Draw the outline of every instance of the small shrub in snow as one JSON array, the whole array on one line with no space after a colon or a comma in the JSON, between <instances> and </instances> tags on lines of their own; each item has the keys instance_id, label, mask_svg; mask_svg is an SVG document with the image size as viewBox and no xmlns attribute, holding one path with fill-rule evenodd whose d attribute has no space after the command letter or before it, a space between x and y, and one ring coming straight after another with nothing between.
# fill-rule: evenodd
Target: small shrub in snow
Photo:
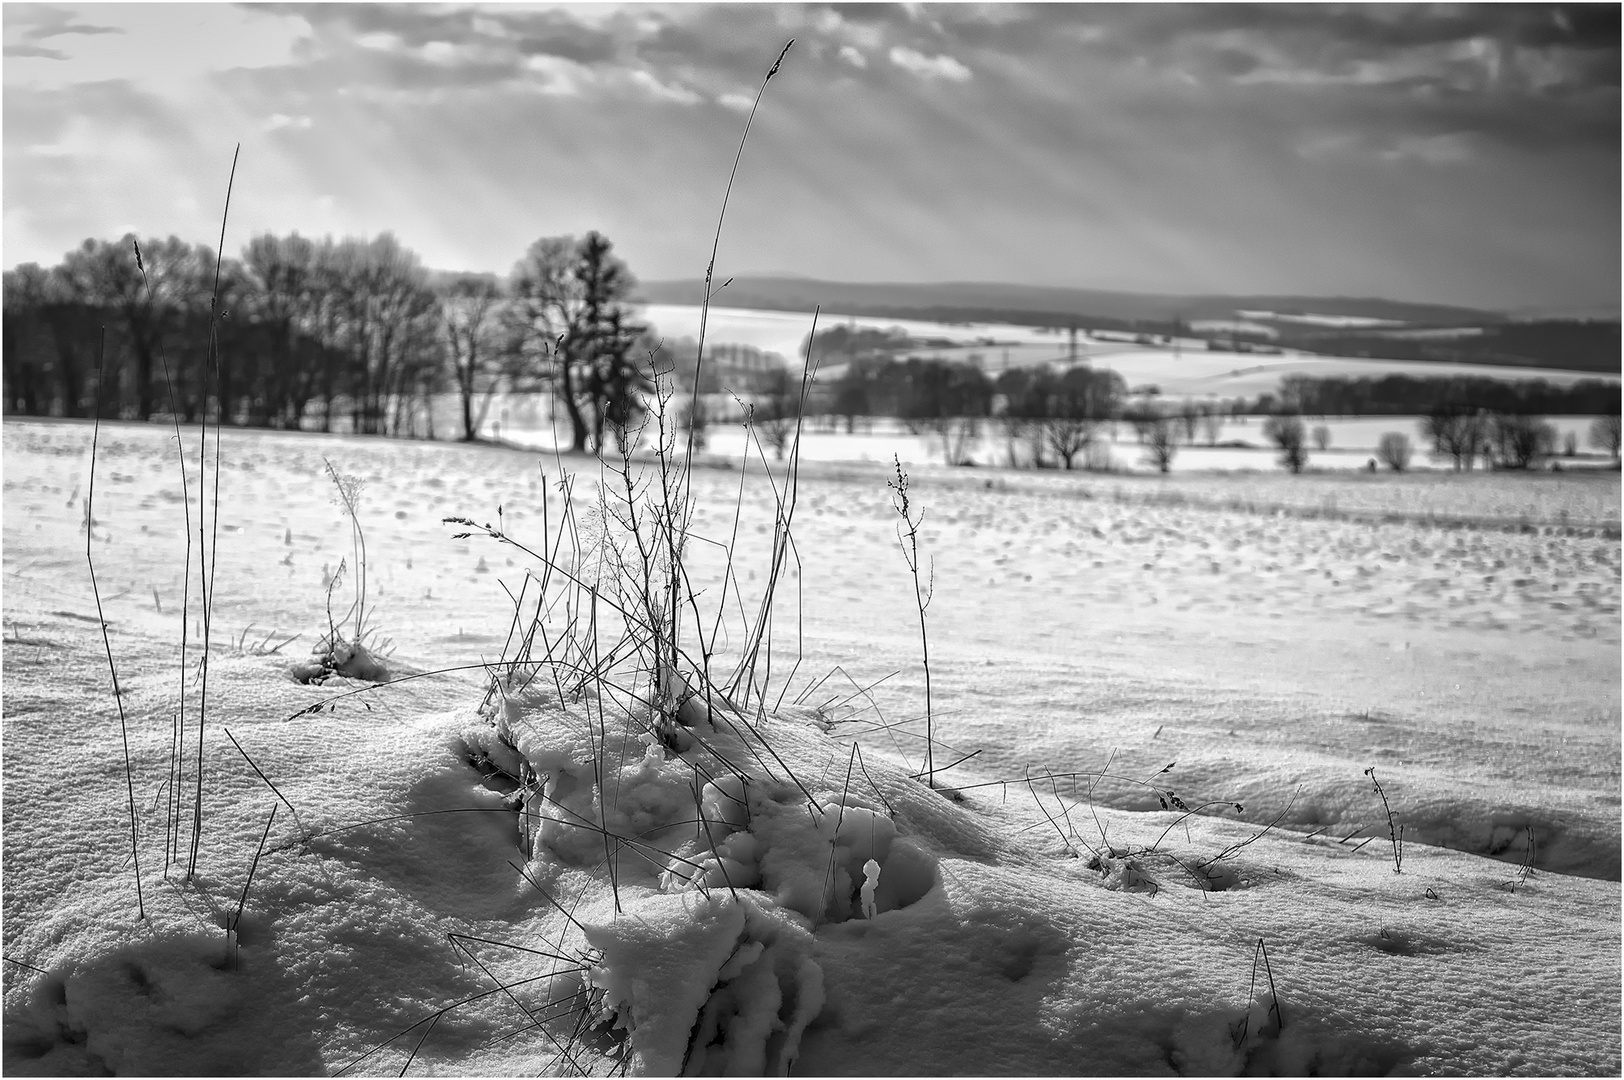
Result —
<instances>
[{"instance_id":1,"label":"small shrub in snow","mask_svg":"<svg viewBox=\"0 0 1624 1080\"><path fill-rule=\"evenodd\" d=\"M349 609L336 619L333 613L333 594L351 563L344 560L326 582L328 631L316 644L309 659L293 666L294 677L300 682L319 683L333 675L370 682L384 682L390 675L366 640L374 635L367 622L367 565L365 537L359 518L359 505L365 482L358 476L338 473L332 463L324 458L326 471L335 488L334 501L338 503L351 524L353 599Z\"/></svg>"}]
</instances>

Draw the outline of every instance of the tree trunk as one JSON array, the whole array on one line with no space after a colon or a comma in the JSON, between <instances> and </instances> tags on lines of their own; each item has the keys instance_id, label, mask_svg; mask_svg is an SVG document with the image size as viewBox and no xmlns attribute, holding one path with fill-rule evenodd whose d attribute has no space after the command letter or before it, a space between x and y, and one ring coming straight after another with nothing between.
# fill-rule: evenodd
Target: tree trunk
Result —
<instances>
[{"instance_id":1,"label":"tree trunk","mask_svg":"<svg viewBox=\"0 0 1624 1080\"><path fill-rule=\"evenodd\" d=\"M563 389L563 400L572 426L572 450L579 452L586 451L589 430L580 412L579 404L576 399L576 388L574 383L573 366L567 359L561 365L561 378Z\"/></svg>"},{"instance_id":2,"label":"tree trunk","mask_svg":"<svg viewBox=\"0 0 1624 1080\"><path fill-rule=\"evenodd\" d=\"M464 433L461 441L470 442L476 441L476 433L472 413L472 387L464 384L461 388L461 404Z\"/></svg>"}]
</instances>

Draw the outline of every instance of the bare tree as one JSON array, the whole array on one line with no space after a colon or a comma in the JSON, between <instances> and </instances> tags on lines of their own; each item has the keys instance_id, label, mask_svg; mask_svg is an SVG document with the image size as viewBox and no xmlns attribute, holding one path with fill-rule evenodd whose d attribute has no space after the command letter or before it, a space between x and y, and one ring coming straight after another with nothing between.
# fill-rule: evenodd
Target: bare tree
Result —
<instances>
[{"instance_id":1,"label":"bare tree","mask_svg":"<svg viewBox=\"0 0 1624 1080\"><path fill-rule=\"evenodd\" d=\"M1038 423L1030 418L1005 411L997 418L1005 438L1007 462L1012 469L1021 465L1019 448L1029 443L1031 429Z\"/></svg>"},{"instance_id":2,"label":"bare tree","mask_svg":"<svg viewBox=\"0 0 1624 1080\"><path fill-rule=\"evenodd\" d=\"M264 325L271 372L267 405L267 419L276 426L299 429L307 405L324 391L324 427L330 427L332 396L337 391L341 364L336 354L336 313L328 304L334 280L328 272L333 245L330 239L318 244L295 233L284 237L267 234L252 237L244 249L244 261L251 285L251 300L255 318Z\"/></svg>"},{"instance_id":3,"label":"bare tree","mask_svg":"<svg viewBox=\"0 0 1624 1080\"><path fill-rule=\"evenodd\" d=\"M767 390L756 403L754 415L761 439L774 450L775 459L780 460L784 458L797 425L800 413L800 385L786 368L772 373Z\"/></svg>"},{"instance_id":4,"label":"bare tree","mask_svg":"<svg viewBox=\"0 0 1624 1080\"><path fill-rule=\"evenodd\" d=\"M86 305L112 310L120 320L123 338L135 363L130 387L134 418L146 420L154 411L156 361L162 346L162 320L165 307L177 298L177 274L189 252L186 244L173 236L164 241L149 240L142 249L143 261L138 267L135 235L127 234L116 243L88 239L66 256L59 271L75 298Z\"/></svg>"},{"instance_id":5,"label":"bare tree","mask_svg":"<svg viewBox=\"0 0 1624 1080\"><path fill-rule=\"evenodd\" d=\"M1422 417L1419 423L1422 437L1432 442L1432 453L1441 455L1446 453L1444 442L1445 432L1449 425L1450 417L1446 412L1435 410L1427 415Z\"/></svg>"},{"instance_id":6,"label":"bare tree","mask_svg":"<svg viewBox=\"0 0 1624 1080\"><path fill-rule=\"evenodd\" d=\"M1163 473L1169 472L1171 463L1177 452L1177 438L1173 420L1167 416L1155 415L1136 423L1136 427L1141 433L1141 437L1147 449L1147 459Z\"/></svg>"},{"instance_id":7,"label":"bare tree","mask_svg":"<svg viewBox=\"0 0 1624 1080\"><path fill-rule=\"evenodd\" d=\"M631 355L641 330L630 321L627 300L636 282L624 262L612 254L610 241L595 231L578 240L568 236L543 238L533 243L514 269L512 280L515 313L522 327L529 355L564 406L571 425L571 446L576 451L586 450L590 440L601 454L605 425L624 432L640 408L636 395L650 386L647 375Z\"/></svg>"},{"instance_id":8,"label":"bare tree","mask_svg":"<svg viewBox=\"0 0 1624 1080\"><path fill-rule=\"evenodd\" d=\"M1073 470L1075 458L1092 444L1095 438L1097 422L1082 415L1058 415L1044 418L1038 422L1041 437L1045 445L1066 470Z\"/></svg>"},{"instance_id":9,"label":"bare tree","mask_svg":"<svg viewBox=\"0 0 1624 1080\"><path fill-rule=\"evenodd\" d=\"M1330 446L1332 437L1330 428L1326 425L1322 424L1314 427L1312 431L1312 437L1316 449L1322 452L1326 451Z\"/></svg>"},{"instance_id":10,"label":"bare tree","mask_svg":"<svg viewBox=\"0 0 1624 1080\"><path fill-rule=\"evenodd\" d=\"M1201 414L1199 409L1193 401L1186 401L1180 407L1178 416L1182 429L1185 442L1190 445L1195 444Z\"/></svg>"},{"instance_id":11,"label":"bare tree","mask_svg":"<svg viewBox=\"0 0 1624 1080\"><path fill-rule=\"evenodd\" d=\"M1476 456L1489 453L1487 416L1478 412L1462 410L1446 414L1436 414L1427 418L1426 425L1442 451L1453 458L1456 471L1471 471Z\"/></svg>"},{"instance_id":12,"label":"bare tree","mask_svg":"<svg viewBox=\"0 0 1624 1080\"><path fill-rule=\"evenodd\" d=\"M452 372L459 396L464 441L474 441L487 413L492 398L501 385L504 372L503 328L500 318L501 286L493 275L461 274L443 283L438 296L440 324L447 344Z\"/></svg>"},{"instance_id":13,"label":"bare tree","mask_svg":"<svg viewBox=\"0 0 1624 1080\"><path fill-rule=\"evenodd\" d=\"M1267 418L1263 430L1264 436L1274 442L1282 451L1281 462L1295 474L1301 472L1307 460L1306 430L1301 418L1294 415L1278 415Z\"/></svg>"},{"instance_id":14,"label":"bare tree","mask_svg":"<svg viewBox=\"0 0 1624 1080\"><path fill-rule=\"evenodd\" d=\"M1497 414L1491 419L1489 440L1497 464L1500 468L1523 470L1531 468L1542 458L1551 454L1555 450L1556 430L1552 425L1532 416Z\"/></svg>"},{"instance_id":15,"label":"bare tree","mask_svg":"<svg viewBox=\"0 0 1624 1080\"><path fill-rule=\"evenodd\" d=\"M1407 468L1412 456L1412 446L1408 437L1402 433L1390 432L1381 435L1377 448L1377 457L1391 469L1396 472L1402 472Z\"/></svg>"},{"instance_id":16,"label":"bare tree","mask_svg":"<svg viewBox=\"0 0 1624 1080\"><path fill-rule=\"evenodd\" d=\"M979 434L979 420L973 416L942 416L928 418L922 421L923 427L932 434L942 447L945 464L950 466L965 465L971 462L970 449Z\"/></svg>"},{"instance_id":17,"label":"bare tree","mask_svg":"<svg viewBox=\"0 0 1624 1080\"><path fill-rule=\"evenodd\" d=\"M353 431L372 434L402 431L415 391L423 382L423 367L440 368L441 356L438 328L438 305L418 256L401 245L391 233L385 233L369 241L347 239L336 244L330 261L336 274L335 296L340 336L347 354Z\"/></svg>"},{"instance_id":18,"label":"bare tree","mask_svg":"<svg viewBox=\"0 0 1624 1080\"><path fill-rule=\"evenodd\" d=\"M1591 445L1608 452L1616 460L1620 458L1621 436L1621 417L1615 414L1596 418L1590 426L1588 435Z\"/></svg>"}]
</instances>

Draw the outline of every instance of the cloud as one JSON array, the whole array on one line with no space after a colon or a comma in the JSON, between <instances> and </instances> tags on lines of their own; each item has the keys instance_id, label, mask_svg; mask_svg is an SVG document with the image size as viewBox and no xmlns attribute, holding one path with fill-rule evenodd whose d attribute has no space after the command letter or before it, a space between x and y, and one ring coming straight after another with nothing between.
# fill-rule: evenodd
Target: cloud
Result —
<instances>
[{"instance_id":1,"label":"cloud","mask_svg":"<svg viewBox=\"0 0 1624 1080\"><path fill-rule=\"evenodd\" d=\"M584 84L592 79L591 71L583 65L563 57L544 53L529 56L522 65L526 72L540 79L528 79L529 87L542 93L571 97L581 95Z\"/></svg>"},{"instance_id":2,"label":"cloud","mask_svg":"<svg viewBox=\"0 0 1624 1080\"><path fill-rule=\"evenodd\" d=\"M313 122L311 117L302 115L298 116L291 116L281 113L273 113L261 126L261 130L268 132L283 130L302 130L309 129Z\"/></svg>"},{"instance_id":3,"label":"cloud","mask_svg":"<svg viewBox=\"0 0 1624 1080\"><path fill-rule=\"evenodd\" d=\"M175 209L184 195L210 217L236 140L244 142L235 206L245 229L398 232L434 266L503 270L533 237L602 227L648 280L692 273L711 243L715 189L767 67L790 36L798 41L764 97L729 218L729 274L768 268L851 278L997 277L1096 285L1107 272L1136 288L1226 287L1389 288L1493 306L1514 293L1617 287L1619 113L1618 11L1589 6L1414 8L1258 5L935 5L913 13L893 5L563 5L537 8L496 4L8 7L5 13L7 256L48 259L80 240L135 221L143 232L207 235ZM1344 245L1358 257L1321 266L1311 236Z\"/></svg>"},{"instance_id":4,"label":"cloud","mask_svg":"<svg viewBox=\"0 0 1624 1080\"><path fill-rule=\"evenodd\" d=\"M1389 148L1381 152L1381 159L1392 162L1415 161L1432 166L1460 164L1471 160L1474 156L1469 137L1458 132L1433 136L1411 136L1400 138Z\"/></svg>"},{"instance_id":5,"label":"cloud","mask_svg":"<svg viewBox=\"0 0 1624 1080\"><path fill-rule=\"evenodd\" d=\"M965 82L972 78L972 72L955 58L945 54L932 57L905 46L893 46L887 55L893 64L922 79L944 79L956 82Z\"/></svg>"},{"instance_id":6,"label":"cloud","mask_svg":"<svg viewBox=\"0 0 1624 1080\"><path fill-rule=\"evenodd\" d=\"M219 4L111 4L94 6L98 25L83 24L62 9L10 4L5 11L6 86L61 87L107 80L129 80L150 88L174 88L207 72L281 65L292 61L300 42L309 37L309 25L297 13L281 14Z\"/></svg>"},{"instance_id":7,"label":"cloud","mask_svg":"<svg viewBox=\"0 0 1624 1080\"><path fill-rule=\"evenodd\" d=\"M60 61L67 59L67 54L59 50L32 44L9 44L4 47L4 55L11 57L27 57L40 58Z\"/></svg>"},{"instance_id":8,"label":"cloud","mask_svg":"<svg viewBox=\"0 0 1624 1080\"><path fill-rule=\"evenodd\" d=\"M629 78L631 83L647 93L656 101L687 105L697 104L703 99L692 90L682 86L662 83L656 76L645 70L639 70L631 73Z\"/></svg>"},{"instance_id":9,"label":"cloud","mask_svg":"<svg viewBox=\"0 0 1624 1080\"><path fill-rule=\"evenodd\" d=\"M63 34L84 35L118 34L124 32L116 27L77 22L75 14L64 8L46 4L18 4L7 11L4 26L8 55L13 45L21 46L46 40Z\"/></svg>"}]
</instances>

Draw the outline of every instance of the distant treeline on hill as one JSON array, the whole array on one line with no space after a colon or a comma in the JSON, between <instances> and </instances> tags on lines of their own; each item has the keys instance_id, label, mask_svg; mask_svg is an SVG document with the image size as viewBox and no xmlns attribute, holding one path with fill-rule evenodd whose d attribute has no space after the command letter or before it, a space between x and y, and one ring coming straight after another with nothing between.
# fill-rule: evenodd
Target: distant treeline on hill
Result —
<instances>
[{"instance_id":1,"label":"distant treeline on hill","mask_svg":"<svg viewBox=\"0 0 1624 1080\"><path fill-rule=\"evenodd\" d=\"M1550 320L1471 327L1476 333L1439 339L1409 338L1381 332L1334 331L1276 323L1272 337L1252 339L1243 334L1198 333L1184 320L1129 320L1071 314L987 309L929 308L925 309L869 309L846 314L949 323L958 322L1008 323L1064 330L1110 331L1159 338L1201 339L1213 347L1253 347L1264 340L1272 350L1300 350L1322 355L1534 368L1619 374L1621 334L1619 322Z\"/></svg>"},{"instance_id":2,"label":"distant treeline on hill","mask_svg":"<svg viewBox=\"0 0 1624 1080\"><path fill-rule=\"evenodd\" d=\"M1619 321L1540 320L1483 327L1481 334L1436 340L1403 337L1380 333L1317 333L1296 339L1282 337L1278 343L1329 355L1505 366L1520 366L1619 374L1621 362L1621 333Z\"/></svg>"},{"instance_id":3,"label":"distant treeline on hill","mask_svg":"<svg viewBox=\"0 0 1624 1080\"><path fill-rule=\"evenodd\" d=\"M816 399L828 411L848 416L889 415L906 419L945 415L984 415L995 408L995 394L1008 401L1026 400L1025 381L1043 374L1043 369L1009 369L993 380L972 363L907 355L934 342L913 339L901 329L838 325L820 331L811 346L826 368L837 372L818 389ZM1426 415L1442 410L1479 410L1508 415L1594 415L1618 413L1620 406L1620 384L1617 380L1581 379L1566 387L1541 379L1512 380L1443 374L1424 377L1394 374L1382 376L1284 376L1278 392L1224 402L1221 411L1238 414L1300 413L1318 415ZM1096 417L1130 408L1127 386L1096 387L1087 412Z\"/></svg>"},{"instance_id":4,"label":"distant treeline on hill","mask_svg":"<svg viewBox=\"0 0 1624 1080\"><path fill-rule=\"evenodd\" d=\"M1133 327L1156 333L1150 328L1195 320L1233 318L1237 310L1246 309L1292 314L1363 317L1413 325L1442 326L1481 326L1508 321L1503 313L1457 306L1370 298L1287 295L1172 295L1061 287L979 283L902 284L836 282L798 278L742 275L731 279L725 292L712 296L715 305L810 313L816 305L829 314L866 315L898 319L923 319L934 315L947 322L988 321L1032 326ZM699 304L705 292L702 280L645 282L639 285L637 297L651 303Z\"/></svg>"},{"instance_id":5,"label":"distant treeline on hill","mask_svg":"<svg viewBox=\"0 0 1624 1080\"><path fill-rule=\"evenodd\" d=\"M1611 415L1620 413L1620 383L1586 378L1564 387L1539 379L1510 381L1479 377L1446 376L1422 378L1400 375L1350 378L1291 375L1283 378L1278 392L1216 402L1160 401L1154 391L1131 393L1117 372L1079 364L1062 371L1045 366L1006 369L994 379L971 363L934 358L866 354L839 366L831 378L814 385L809 411L846 417L885 416L909 419L998 415L1105 419L1220 412L1235 415L1296 414L1334 416L1455 414L1485 412L1509 416Z\"/></svg>"},{"instance_id":6,"label":"distant treeline on hill","mask_svg":"<svg viewBox=\"0 0 1624 1080\"><path fill-rule=\"evenodd\" d=\"M1541 379L1511 380L1465 376L1416 377L1396 374L1377 377L1320 377L1292 375L1282 378L1279 398L1268 402L1260 398L1255 412L1283 411L1315 415L1338 416L1385 415L1428 415L1444 412L1481 411L1509 415L1610 415L1620 413L1621 389L1617 380L1581 379L1564 388Z\"/></svg>"}]
</instances>

